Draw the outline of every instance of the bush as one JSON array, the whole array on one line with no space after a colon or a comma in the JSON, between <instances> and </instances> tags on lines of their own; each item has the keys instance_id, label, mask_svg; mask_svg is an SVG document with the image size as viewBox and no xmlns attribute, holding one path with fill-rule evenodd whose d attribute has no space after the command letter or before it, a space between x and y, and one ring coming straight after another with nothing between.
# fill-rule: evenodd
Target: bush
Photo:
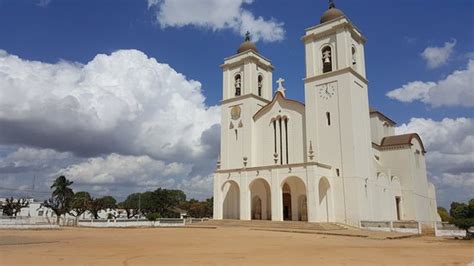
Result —
<instances>
[{"instance_id":1,"label":"bush","mask_svg":"<svg viewBox=\"0 0 474 266\"><path fill-rule=\"evenodd\" d=\"M150 213L146 215L146 218L150 221L155 221L160 218L161 218L160 214L158 213Z\"/></svg>"}]
</instances>

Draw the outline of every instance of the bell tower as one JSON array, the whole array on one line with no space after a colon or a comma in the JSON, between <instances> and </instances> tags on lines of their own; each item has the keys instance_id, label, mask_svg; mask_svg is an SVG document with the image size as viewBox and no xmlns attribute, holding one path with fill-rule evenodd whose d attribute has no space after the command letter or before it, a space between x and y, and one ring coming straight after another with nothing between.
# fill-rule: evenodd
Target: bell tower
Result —
<instances>
[{"instance_id":1,"label":"bell tower","mask_svg":"<svg viewBox=\"0 0 474 266\"><path fill-rule=\"evenodd\" d=\"M256 45L251 40L250 32L247 32L245 39L238 49L236 54L225 59L221 67L223 71L223 98L221 104L221 144L220 169L234 169L252 166L254 154L252 142L256 140L253 137L254 126L252 116L261 108L271 101L273 96L272 81L272 75L273 67L270 61L258 53Z\"/></svg>"},{"instance_id":2,"label":"bell tower","mask_svg":"<svg viewBox=\"0 0 474 266\"><path fill-rule=\"evenodd\" d=\"M360 186L359 181L369 177L371 173L371 152L368 95L368 83L366 79L364 52L365 39L361 32L357 29L341 10L337 9L333 1L329 1L329 7L321 17L318 25L308 28L302 39L305 47L306 73L305 80L306 125L307 146L311 141L314 150L315 160L333 166L335 178L344 178L343 185ZM361 199L358 195L352 195L344 205L345 213L338 213L346 219L358 220L359 211L355 211L351 215L351 209L357 210Z\"/></svg>"}]
</instances>

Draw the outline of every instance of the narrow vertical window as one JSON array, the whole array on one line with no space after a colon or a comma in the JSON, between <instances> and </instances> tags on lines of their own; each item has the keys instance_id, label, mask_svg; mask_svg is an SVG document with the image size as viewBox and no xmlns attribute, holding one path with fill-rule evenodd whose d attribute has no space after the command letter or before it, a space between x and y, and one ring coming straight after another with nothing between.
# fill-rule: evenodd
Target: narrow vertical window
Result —
<instances>
[{"instance_id":1,"label":"narrow vertical window","mask_svg":"<svg viewBox=\"0 0 474 266\"><path fill-rule=\"evenodd\" d=\"M286 149L286 164L289 164L289 160L288 143L288 120L287 118L284 120L285 124L285 133Z\"/></svg>"},{"instance_id":2,"label":"narrow vertical window","mask_svg":"<svg viewBox=\"0 0 474 266\"><path fill-rule=\"evenodd\" d=\"M420 154L421 154L419 150L416 150L415 155L415 160L417 169L418 168L420 167Z\"/></svg>"},{"instance_id":3,"label":"narrow vertical window","mask_svg":"<svg viewBox=\"0 0 474 266\"><path fill-rule=\"evenodd\" d=\"M331 72L332 70L332 59L333 61L331 47L327 46L323 48L322 53L323 72L324 73Z\"/></svg>"},{"instance_id":4,"label":"narrow vertical window","mask_svg":"<svg viewBox=\"0 0 474 266\"><path fill-rule=\"evenodd\" d=\"M273 121L274 135L274 154L277 154L277 144L276 129L276 120Z\"/></svg>"},{"instance_id":5,"label":"narrow vertical window","mask_svg":"<svg viewBox=\"0 0 474 266\"><path fill-rule=\"evenodd\" d=\"M355 67L357 63L356 55L356 51L355 47L352 47L352 65Z\"/></svg>"},{"instance_id":6,"label":"narrow vertical window","mask_svg":"<svg viewBox=\"0 0 474 266\"><path fill-rule=\"evenodd\" d=\"M241 75L239 74L238 73L235 77L235 85L234 83L235 89L235 96L240 96L241 94Z\"/></svg>"},{"instance_id":7,"label":"narrow vertical window","mask_svg":"<svg viewBox=\"0 0 474 266\"><path fill-rule=\"evenodd\" d=\"M329 127L331 125L331 121L330 112L326 112L327 123Z\"/></svg>"},{"instance_id":8,"label":"narrow vertical window","mask_svg":"<svg viewBox=\"0 0 474 266\"><path fill-rule=\"evenodd\" d=\"M280 139L280 162L281 166L283 163L282 148L283 146L282 143L283 145L282 141L283 143L282 136L282 121L280 117L279 119L279 123Z\"/></svg>"},{"instance_id":9,"label":"narrow vertical window","mask_svg":"<svg viewBox=\"0 0 474 266\"><path fill-rule=\"evenodd\" d=\"M259 75L258 78L258 96L262 97L260 96L262 96L263 80L263 79L262 75Z\"/></svg>"}]
</instances>

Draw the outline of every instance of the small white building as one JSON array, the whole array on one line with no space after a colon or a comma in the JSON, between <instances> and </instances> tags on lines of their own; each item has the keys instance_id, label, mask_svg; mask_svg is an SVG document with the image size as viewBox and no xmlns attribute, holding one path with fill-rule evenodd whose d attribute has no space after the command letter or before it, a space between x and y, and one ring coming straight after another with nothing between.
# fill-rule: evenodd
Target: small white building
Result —
<instances>
[{"instance_id":1,"label":"small white building","mask_svg":"<svg viewBox=\"0 0 474 266\"><path fill-rule=\"evenodd\" d=\"M29 206L22 208L20 212L16 215L19 217L32 217L36 218L41 217L56 217L55 213L49 208L42 206L43 201L38 201L32 198L28 198ZM106 219L109 217L109 213L112 217L119 218L126 218L125 210L121 209L106 209L98 212L99 219ZM80 214L79 219L92 219L93 215L88 210L81 215ZM73 215L67 214L66 215L67 218L75 218ZM6 199L0 199L0 203L6 202ZM13 200L18 200L17 198Z\"/></svg>"},{"instance_id":2,"label":"small white building","mask_svg":"<svg viewBox=\"0 0 474 266\"><path fill-rule=\"evenodd\" d=\"M221 128L221 146L220 157L214 177L214 219L239 219L243 220L260 219L277 221L292 220L315 222L335 222L359 226L361 221L415 220L431 225L438 220L435 187L427 180L424 145L418 134L395 135L395 122L379 111L369 108L364 49L366 40L362 33L332 2L329 8L322 16L319 24L305 30L305 34L302 38L306 54L305 103L286 98L282 79L278 80L278 88L274 94L272 72L274 67L269 60L260 54L248 35L236 54L225 59L223 66L223 90Z\"/></svg>"}]
</instances>

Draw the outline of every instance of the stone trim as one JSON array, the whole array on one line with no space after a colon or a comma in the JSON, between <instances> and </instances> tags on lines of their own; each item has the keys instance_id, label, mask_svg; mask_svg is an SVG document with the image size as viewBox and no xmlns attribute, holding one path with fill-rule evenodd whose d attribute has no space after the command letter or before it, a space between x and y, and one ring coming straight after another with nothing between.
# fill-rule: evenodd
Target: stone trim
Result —
<instances>
[{"instance_id":1,"label":"stone trim","mask_svg":"<svg viewBox=\"0 0 474 266\"><path fill-rule=\"evenodd\" d=\"M297 104L301 105L304 109L305 104L298 101L286 98L280 91L277 91L272 101L268 103L256 112L253 116L253 120L256 120L259 116L263 115L265 111L270 110L273 106L278 100L280 98L284 101L286 101Z\"/></svg>"},{"instance_id":2,"label":"stone trim","mask_svg":"<svg viewBox=\"0 0 474 266\"><path fill-rule=\"evenodd\" d=\"M221 105L229 103L236 101L243 100L249 98L253 98L264 102L267 104L272 102L268 100L258 96L252 93L248 94L247 94L240 96L231 98L221 101Z\"/></svg>"},{"instance_id":3,"label":"stone trim","mask_svg":"<svg viewBox=\"0 0 474 266\"><path fill-rule=\"evenodd\" d=\"M368 84L368 80L366 79L352 68L353 67L345 67L347 68L340 69L333 71L314 76L307 78L304 79L304 82L310 82L320 80L331 77L339 75L345 73L349 73L349 72L353 74L357 77L367 85Z\"/></svg>"},{"instance_id":4,"label":"stone trim","mask_svg":"<svg viewBox=\"0 0 474 266\"><path fill-rule=\"evenodd\" d=\"M336 21L341 20L341 23L334 26L330 29L327 30L323 33L312 33L304 36L300 39L304 42L315 39L315 38L324 37L327 33L327 31L334 31L341 28L348 28L350 32L354 35L355 39L363 43L367 42L366 41L366 39L362 34L362 33L351 21L346 15L339 17L321 24L316 25L309 28L305 29L305 32L307 32L329 24ZM347 21L342 21L344 19Z\"/></svg>"},{"instance_id":5,"label":"stone trim","mask_svg":"<svg viewBox=\"0 0 474 266\"><path fill-rule=\"evenodd\" d=\"M224 64L220 65L221 69L222 68L230 67L234 65L239 64L240 61L245 60L250 60L256 62L260 67L265 68L270 68L270 70L274 70L274 68L270 60L266 58L260 54L252 50L247 50L247 51L228 57L224 59ZM234 62L226 62L228 61L244 55L248 55L248 57L242 57L241 59Z\"/></svg>"},{"instance_id":6,"label":"stone trim","mask_svg":"<svg viewBox=\"0 0 474 266\"><path fill-rule=\"evenodd\" d=\"M242 172L250 172L255 171L277 169L292 168L303 167L312 166L316 166L327 169L332 169L332 166L316 162L307 162L305 163L301 163L282 165L271 165L256 167L248 167L231 169L217 170L216 169L215 173L223 173Z\"/></svg>"}]
</instances>

